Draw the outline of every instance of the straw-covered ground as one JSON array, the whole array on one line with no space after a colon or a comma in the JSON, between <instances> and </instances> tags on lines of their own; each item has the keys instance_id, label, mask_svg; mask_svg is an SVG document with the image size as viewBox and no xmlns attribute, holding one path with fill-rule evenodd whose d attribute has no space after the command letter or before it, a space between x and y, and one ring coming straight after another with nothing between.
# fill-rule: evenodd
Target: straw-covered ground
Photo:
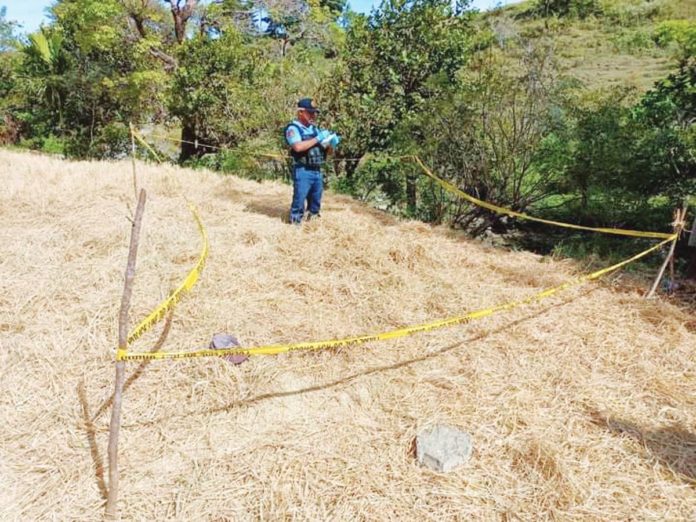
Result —
<instances>
[{"instance_id":1,"label":"straw-covered ground","mask_svg":"<svg viewBox=\"0 0 696 522\"><path fill-rule=\"evenodd\" d=\"M121 513L124 520L326 520L575 519L598 520L695 519L696 510L696 335L686 313L661 301L645 301L619 277L565 292L544 302L461 326L405 339L337 350L254 358L238 367L218 358L130 364L121 438ZM148 195L131 318L140 319L177 284L196 260L201 242L183 197L197 204L210 236L211 255L201 281L176 310L164 350L204 348L215 332L235 333L245 345L325 339L371 332L453 315L523 297L583 272L584 267L527 253L492 249L420 223L400 222L345 198L327 195L322 220L295 227L282 223L292 189L282 184L253 182L201 172L138 164ZM0 520L98 520L103 514L108 408L100 407L112 392L117 322L134 199L130 163L77 163L0 150L0 342ZM458 426L472 434L475 449L470 463L446 475L419 468L411 452L415 434L436 422ZM138 351L151 350L162 330L161 324L131 347Z\"/></svg>"}]
</instances>

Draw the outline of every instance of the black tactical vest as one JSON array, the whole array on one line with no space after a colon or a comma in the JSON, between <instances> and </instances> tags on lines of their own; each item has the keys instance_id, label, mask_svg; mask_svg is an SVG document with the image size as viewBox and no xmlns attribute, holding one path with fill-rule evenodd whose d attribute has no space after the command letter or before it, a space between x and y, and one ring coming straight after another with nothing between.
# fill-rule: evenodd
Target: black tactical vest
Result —
<instances>
[{"instance_id":1,"label":"black tactical vest","mask_svg":"<svg viewBox=\"0 0 696 522\"><path fill-rule=\"evenodd\" d=\"M294 165L300 165L307 168L319 170L326 160L326 150L318 143L304 152L295 152L291 147L290 151ZM317 137L318 132L317 126L313 126L309 129L295 122L292 122L285 128L284 135L290 127L294 127L300 134L302 142L303 141Z\"/></svg>"}]
</instances>

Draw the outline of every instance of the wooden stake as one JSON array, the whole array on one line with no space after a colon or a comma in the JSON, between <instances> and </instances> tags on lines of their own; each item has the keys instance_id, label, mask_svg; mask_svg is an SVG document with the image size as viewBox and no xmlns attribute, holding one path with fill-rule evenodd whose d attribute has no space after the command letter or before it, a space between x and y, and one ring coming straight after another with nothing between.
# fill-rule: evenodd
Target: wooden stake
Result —
<instances>
[{"instance_id":1,"label":"wooden stake","mask_svg":"<svg viewBox=\"0 0 696 522\"><path fill-rule=\"evenodd\" d=\"M114 521L118 516L118 509L117 505L119 480L118 459L118 441L120 426L120 419L125 370L125 361L117 361L115 365L115 384L112 413L110 424L108 448L109 474L109 488L106 507L106 517ZM141 190L132 227L124 287L119 315L119 350L127 350L128 328L128 313L133 286L140 231L146 198L146 190Z\"/></svg>"},{"instance_id":2,"label":"wooden stake","mask_svg":"<svg viewBox=\"0 0 696 522\"><path fill-rule=\"evenodd\" d=\"M134 193L137 200L138 197L138 189L136 169L136 148L134 130L133 124L129 123L131 143L132 172L133 177L133 181Z\"/></svg>"},{"instance_id":3,"label":"wooden stake","mask_svg":"<svg viewBox=\"0 0 696 522\"><path fill-rule=\"evenodd\" d=\"M673 258L677 242L685 224L684 221L686 214L686 209L677 209L674 214L674 222L673 229L677 236L671 244L669 252L663 263L653 284L650 290L646 296L646 299L652 298L661 280L668 265L672 266L671 273L673 279Z\"/></svg>"}]
</instances>

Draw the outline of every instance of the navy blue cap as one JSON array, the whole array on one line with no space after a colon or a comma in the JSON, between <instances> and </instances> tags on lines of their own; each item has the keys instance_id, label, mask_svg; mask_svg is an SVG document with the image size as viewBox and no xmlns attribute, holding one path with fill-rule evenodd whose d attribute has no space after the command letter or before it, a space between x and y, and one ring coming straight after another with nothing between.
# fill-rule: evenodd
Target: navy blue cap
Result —
<instances>
[{"instance_id":1,"label":"navy blue cap","mask_svg":"<svg viewBox=\"0 0 696 522\"><path fill-rule=\"evenodd\" d=\"M320 111L316 105L312 98L303 98L298 101L297 108L300 110L305 110L309 112L316 113Z\"/></svg>"}]
</instances>

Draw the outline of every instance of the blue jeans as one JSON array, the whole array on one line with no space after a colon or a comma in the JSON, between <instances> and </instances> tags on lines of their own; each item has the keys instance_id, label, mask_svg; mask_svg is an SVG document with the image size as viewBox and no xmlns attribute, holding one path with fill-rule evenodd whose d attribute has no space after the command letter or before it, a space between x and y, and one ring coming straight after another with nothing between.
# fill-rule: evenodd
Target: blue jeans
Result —
<instances>
[{"instance_id":1,"label":"blue jeans","mask_svg":"<svg viewBox=\"0 0 696 522\"><path fill-rule=\"evenodd\" d=\"M292 180L293 178L293 197L290 212L290 223L301 223L305 209L305 200L310 215L318 215L320 211L323 188L323 178L320 170L310 170L303 166L295 166L293 168Z\"/></svg>"}]
</instances>

